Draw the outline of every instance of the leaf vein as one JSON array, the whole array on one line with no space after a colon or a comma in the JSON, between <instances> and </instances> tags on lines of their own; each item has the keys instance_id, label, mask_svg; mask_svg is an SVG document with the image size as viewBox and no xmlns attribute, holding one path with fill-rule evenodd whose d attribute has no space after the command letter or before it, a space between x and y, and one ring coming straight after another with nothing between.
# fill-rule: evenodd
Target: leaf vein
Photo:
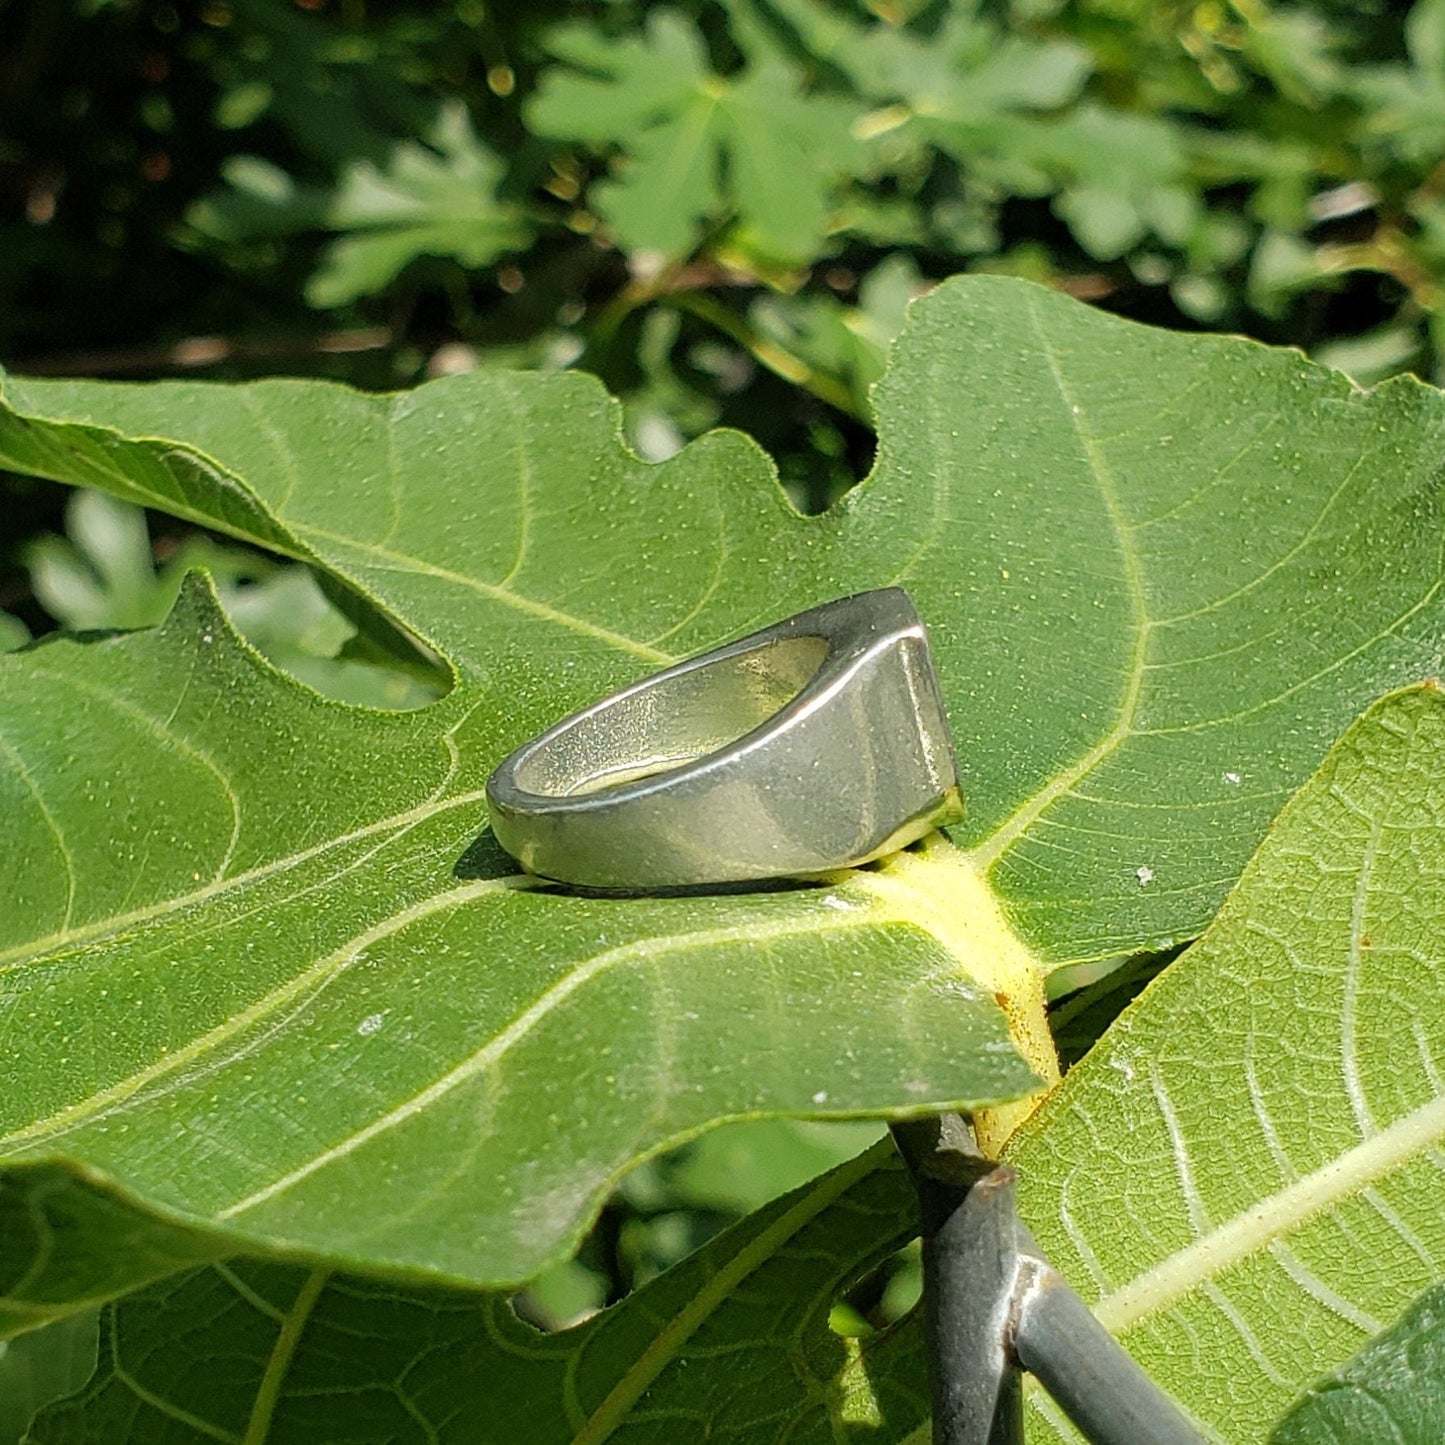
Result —
<instances>
[{"instance_id":1,"label":"leaf vein","mask_svg":"<svg viewBox=\"0 0 1445 1445\"><path fill-rule=\"evenodd\" d=\"M141 1402L165 1416L207 1438L223 1442L227 1445L245 1445L239 1435L223 1429L167 1400L144 1387L121 1363L116 1313L113 1309L110 1313L110 1340L111 1368L114 1378Z\"/></svg>"},{"instance_id":2,"label":"leaf vein","mask_svg":"<svg viewBox=\"0 0 1445 1445\"><path fill-rule=\"evenodd\" d=\"M1440 593L1445 580L1436 580L1415 603L1395 618L1377 634L1364 640L1344 655L1275 695L1234 713L1175 726L1139 729L1139 736L1168 736L1204 732L1216 727L1242 721L1274 707L1335 673L1400 629L1431 604Z\"/></svg>"},{"instance_id":3,"label":"leaf vein","mask_svg":"<svg viewBox=\"0 0 1445 1445\"><path fill-rule=\"evenodd\" d=\"M1384 1323L1334 1290L1305 1265L1281 1239L1274 1239L1267 1250L1293 1282L1320 1305L1371 1337L1384 1329Z\"/></svg>"},{"instance_id":4,"label":"leaf vein","mask_svg":"<svg viewBox=\"0 0 1445 1445\"><path fill-rule=\"evenodd\" d=\"M1407 1113L1391 1125L1273 1193L1263 1197L1189 1245L1159 1261L1125 1285L1102 1298L1095 1308L1096 1317L1116 1335L1155 1311L1164 1309L1190 1290L1215 1277L1336 1204L1356 1194L1416 1156L1432 1150L1445 1136L1445 1095L1439 1095Z\"/></svg>"},{"instance_id":5,"label":"leaf vein","mask_svg":"<svg viewBox=\"0 0 1445 1445\"><path fill-rule=\"evenodd\" d=\"M880 1146L868 1151L821 1180L714 1273L629 1366L575 1436L570 1445L599 1445L625 1423L633 1407L660 1373L738 1285L773 1256L775 1251L879 1163Z\"/></svg>"},{"instance_id":6,"label":"leaf vein","mask_svg":"<svg viewBox=\"0 0 1445 1445\"><path fill-rule=\"evenodd\" d=\"M230 833L211 880L213 885L222 882L239 840L242 824L241 803L226 772L208 753L174 731L167 721L160 720L120 695L89 680L83 681L75 675L46 669L52 681L98 699L118 712L134 720L166 750L173 750L189 758L215 778L231 815Z\"/></svg>"},{"instance_id":7,"label":"leaf vein","mask_svg":"<svg viewBox=\"0 0 1445 1445\"><path fill-rule=\"evenodd\" d=\"M665 953L684 947L698 948L721 943L746 942L754 945L801 934L811 937L879 923L871 910L856 918L824 920L813 914L769 928L750 926L722 928L643 938L594 955L560 978L486 1043L432 1083L386 1113L268 1185L219 1211L217 1218L235 1219L293 1188L307 1178L409 1120L492 1067L503 1058L544 1019L580 989L613 967L635 961L650 963Z\"/></svg>"},{"instance_id":8,"label":"leaf vein","mask_svg":"<svg viewBox=\"0 0 1445 1445\"><path fill-rule=\"evenodd\" d=\"M517 439L514 450L517 462L518 498L517 502L518 530L516 553L512 566L497 585L505 589L522 570L529 548L533 505L532 498L533 464L515 390L508 379L503 379L500 389L506 397Z\"/></svg>"},{"instance_id":9,"label":"leaf vein","mask_svg":"<svg viewBox=\"0 0 1445 1445\"><path fill-rule=\"evenodd\" d=\"M1110 470L1099 445L1082 424L1082 409L1075 401L1056 352L1042 324L1035 299L1028 302L1032 321L1057 389L1094 480L1118 546L1132 612L1133 647L1115 724L1097 743L1072 764L1061 770L986 838L967 851L970 859L981 872L987 872L1027 831L1042 814L1118 749L1131 733L1143 690L1151 625L1144 591L1143 568Z\"/></svg>"},{"instance_id":10,"label":"leaf vein","mask_svg":"<svg viewBox=\"0 0 1445 1445\"><path fill-rule=\"evenodd\" d=\"M375 570L426 575L479 594L543 621L569 629L656 664L671 665L679 659L648 644L516 592L499 583L490 583L408 554L306 524L296 523L293 529L298 536L312 537L339 544L365 557L376 558Z\"/></svg>"},{"instance_id":11,"label":"leaf vein","mask_svg":"<svg viewBox=\"0 0 1445 1445\"><path fill-rule=\"evenodd\" d=\"M1232 591L1188 612L1157 619L1153 626L1161 628L1196 619L1226 606L1259 587L1305 552L1321 533L1335 508L1358 474L1365 460L1364 449L1347 470L1336 488L1325 501L1316 519L1291 547L1271 564Z\"/></svg>"},{"instance_id":12,"label":"leaf vein","mask_svg":"<svg viewBox=\"0 0 1445 1445\"><path fill-rule=\"evenodd\" d=\"M1191 1229L1197 1239L1208 1232L1210 1223L1208 1213L1196 1182L1186 1139L1156 1060L1150 1059L1147 1070L1150 1087L1168 1135L1181 1193L1185 1202Z\"/></svg>"},{"instance_id":13,"label":"leaf vein","mask_svg":"<svg viewBox=\"0 0 1445 1445\"><path fill-rule=\"evenodd\" d=\"M1347 961L1344 973L1341 1008L1341 1065L1346 1095L1362 1136L1368 1138L1376 1132L1376 1126L1365 1091L1359 1061L1356 1019L1368 900L1373 869L1383 831L1383 822L1377 818L1372 824L1362 855L1356 884L1352 897Z\"/></svg>"},{"instance_id":14,"label":"leaf vein","mask_svg":"<svg viewBox=\"0 0 1445 1445\"><path fill-rule=\"evenodd\" d=\"M0 732L0 748L11 762L21 782L32 796L49 830L54 837L65 866L67 882L66 899L60 927L62 931L69 927L73 912L77 889L78 878L74 857L58 820L46 800L43 790L36 781L22 753Z\"/></svg>"},{"instance_id":15,"label":"leaf vein","mask_svg":"<svg viewBox=\"0 0 1445 1445\"><path fill-rule=\"evenodd\" d=\"M327 1282L329 1272L316 1269L304 1281L284 1319L265 1367L241 1445L265 1445L283 1385L306 1325Z\"/></svg>"},{"instance_id":16,"label":"leaf vein","mask_svg":"<svg viewBox=\"0 0 1445 1445\"><path fill-rule=\"evenodd\" d=\"M254 423L272 447L285 480L285 488L271 509L278 517L285 512L301 480L301 475L296 465L295 458L284 434L272 419L269 410L262 406L252 387L241 386L232 390L250 414Z\"/></svg>"},{"instance_id":17,"label":"leaf vein","mask_svg":"<svg viewBox=\"0 0 1445 1445\"><path fill-rule=\"evenodd\" d=\"M485 800L485 789L478 789L441 801L434 796L411 810L388 816L241 873L213 881L187 893L174 895L149 905L36 939L0 952L0 974L22 968L42 957L52 959L57 951L149 922L182 908L198 905L222 894L250 886L348 845L392 830L399 836L413 827L452 810ZM518 874L494 881L512 886L524 886L530 881L526 875Z\"/></svg>"},{"instance_id":18,"label":"leaf vein","mask_svg":"<svg viewBox=\"0 0 1445 1445\"><path fill-rule=\"evenodd\" d=\"M354 936L295 976L181 1048L170 1051L153 1064L46 1117L0 1137L0 1148L67 1133L126 1106L140 1090L210 1053L298 997L312 998L337 978L367 948L429 915L514 886L510 879L479 880L420 901ZM209 1072L234 1061L236 1056L228 1056L211 1064Z\"/></svg>"}]
</instances>

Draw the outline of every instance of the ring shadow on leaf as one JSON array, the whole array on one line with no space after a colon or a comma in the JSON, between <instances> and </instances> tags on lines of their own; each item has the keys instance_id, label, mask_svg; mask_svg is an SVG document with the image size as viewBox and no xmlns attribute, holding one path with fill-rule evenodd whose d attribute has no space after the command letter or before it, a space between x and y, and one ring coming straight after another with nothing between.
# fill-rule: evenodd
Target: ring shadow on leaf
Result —
<instances>
[{"instance_id":1,"label":"ring shadow on leaf","mask_svg":"<svg viewBox=\"0 0 1445 1445\"><path fill-rule=\"evenodd\" d=\"M793 879L769 879L727 883L688 885L637 890L599 889L540 878L536 879L538 891L600 899L625 899L639 897L686 897L787 892L818 887L818 880ZM462 881L493 880L516 875L521 867L502 847L488 824L472 841L458 858L452 869L453 876Z\"/></svg>"}]
</instances>

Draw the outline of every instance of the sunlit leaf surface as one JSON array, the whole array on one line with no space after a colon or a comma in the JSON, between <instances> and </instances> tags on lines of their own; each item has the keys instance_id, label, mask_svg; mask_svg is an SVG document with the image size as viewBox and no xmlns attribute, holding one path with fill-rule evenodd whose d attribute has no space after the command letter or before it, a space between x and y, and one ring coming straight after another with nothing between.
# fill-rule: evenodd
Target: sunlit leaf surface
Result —
<instances>
[{"instance_id":1,"label":"sunlit leaf surface","mask_svg":"<svg viewBox=\"0 0 1445 1445\"><path fill-rule=\"evenodd\" d=\"M1445 693L1425 687L1383 701L1350 732L1311 784L1285 811L1208 934L1143 992L1031 1123L1011 1156L1025 1182L1021 1208L1050 1255L1147 1370L1226 1440L1263 1440L1276 1416L1323 1370L1355 1353L1445 1271L1445 1213L1440 1209L1445 1118L1445 1018L1440 1007L1445 952ZM1057 1412L1036 1394L1033 1436L1054 1439Z\"/></svg>"},{"instance_id":2,"label":"sunlit leaf surface","mask_svg":"<svg viewBox=\"0 0 1445 1445\"><path fill-rule=\"evenodd\" d=\"M1209 932L1141 995L1024 1131L1010 1157L1020 1173L1021 1208L1046 1250L1151 1374L1197 1416L1209 1439L1250 1443L1332 1362L1343 1367L1311 1391L1275 1439L1335 1443L1437 1439L1441 1353L1438 1292L1412 1305L1445 1265L1445 1219L1439 1211L1445 1029L1438 1006L1445 910L1445 694L1420 688L1386 699L1351 731L1276 824ZM39 1440L147 1439L165 1414L196 1414L238 1439L257 1409L274 1410L279 1440L348 1430L360 1403L382 1397L452 1439L657 1442L703 1430L725 1441L927 1441L927 1389L917 1320L858 1341L831 1332L828 1309L855 1278L914 1232L909 1182L886 1144L760 1211L622 1303L579 1328L543 1339L521 1326L501 1304L439 1299L276 1270L242 1271L274 1304L268 1316L224 1270L170 1280L108 1311L117 1361L79 1406L57 1407ZM204 1389L188 1364L245 1325L244 1365L224 1399ZM1078 1439L1050 1400L1032 1391L1030 1439ZM377 1343L374 1363L336 1345L341 1330ZM263 1382L276 1351L285 1351L284 1386L268 1395ZM153 1346L178 1327L188 1334L179 1352ZM444 1365L464 1349L470 1374ZM446 1422L465 1419L472 1433L447 1434Z\"/></svg>"},{"instance_id":3,"label":"sunlit leaf surface","mask_svg":"<svg viewBox=\"0 0 1445 1445\"><path fill-rule=\"evenodd\" d=\"M1369 698L1440 665L1439 396L1407 382L1367 395L1288 353L1131 327L1023 283L981 280L947 286L917 307L879 392L880 456L874 476L826 517L793 514L757 449L736 434L715 434L654 469L619 446L614 408L585 377L466 375L386 398L300 381L232 387L7 383L0 446L6 465L111 490L312 562L420 636L454 668L452 691L432 707L391 716L321 702L249 653L195 582L163 629L123 638L51 644L0 659L1 876L21 880L1 918L5 1048L20 1070L2 1099L5 1155L18 1168L60 1159L198 1234L187 1249L273 1249L481 1284L519 1282L568 1250L611 1182L642 1155L726 1116L885 1114L1006 1099L1032 1087L992 994L1016 1007L1050 967L1186 938L1208 920L1275 811ZM674 659L831 596L892 582L908 587L930 627L960 751L970 813L955 842L827 886L747 896L602 901L533 887L488 843L481 787L505 751L567 710ZM86 1281L19 1253L15 1302L119 1288L114 1269Z\"/></svg>"}]
</instances>

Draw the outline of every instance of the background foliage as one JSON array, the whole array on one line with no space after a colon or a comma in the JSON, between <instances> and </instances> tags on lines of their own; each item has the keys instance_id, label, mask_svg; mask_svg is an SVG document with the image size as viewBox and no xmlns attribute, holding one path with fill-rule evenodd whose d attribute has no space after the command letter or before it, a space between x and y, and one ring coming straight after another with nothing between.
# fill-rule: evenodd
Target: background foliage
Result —
<instances>
[{"instance_id":1,"label":"background foliage","mask_svg":"<svg viewBox=\"0 0 1445 1445\"><path fill-rule=\"evenodd\" d=\"M585 365L628 401L634 438L652 456L722 420L755 432L815 504L857 475L869 449L867 392L909 294L959 269L1000 270L1048 281L1124 314L1173 326L1233 329L1318 353L1367 381L1406 367L1437 375L1445 235L1445 7L1440 3L1156 4L1135 0L850 0L695 0L506 6L342 0L215 0L189 7L143 0L12 1L0 9L0 178L7 207L0 228L0 354L12 369L152 376L193 368L215 376L304 369L387 386L471 364Z\"/></svg>"}]
</instances>

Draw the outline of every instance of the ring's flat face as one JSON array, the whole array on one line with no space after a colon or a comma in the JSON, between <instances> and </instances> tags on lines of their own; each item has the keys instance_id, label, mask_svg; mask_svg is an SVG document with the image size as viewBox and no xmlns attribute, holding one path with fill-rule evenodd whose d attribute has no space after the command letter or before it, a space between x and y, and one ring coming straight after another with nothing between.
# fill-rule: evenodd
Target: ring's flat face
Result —
<instances>
[{"instance_id":1,"label":"ring's flat face","mask_svg":"<svg viewBox=\"0 0 1445 1445\"><path fill-rule=\"evenodd\" d=\"M501 845L534 874L577 885L630 891L814 875L867 861L962 817L952 745L924 629L905 592L892 587L826 604L647 678L565 719L509 756L487 783L493 829Z\"/></svg>"}]
</instances>

